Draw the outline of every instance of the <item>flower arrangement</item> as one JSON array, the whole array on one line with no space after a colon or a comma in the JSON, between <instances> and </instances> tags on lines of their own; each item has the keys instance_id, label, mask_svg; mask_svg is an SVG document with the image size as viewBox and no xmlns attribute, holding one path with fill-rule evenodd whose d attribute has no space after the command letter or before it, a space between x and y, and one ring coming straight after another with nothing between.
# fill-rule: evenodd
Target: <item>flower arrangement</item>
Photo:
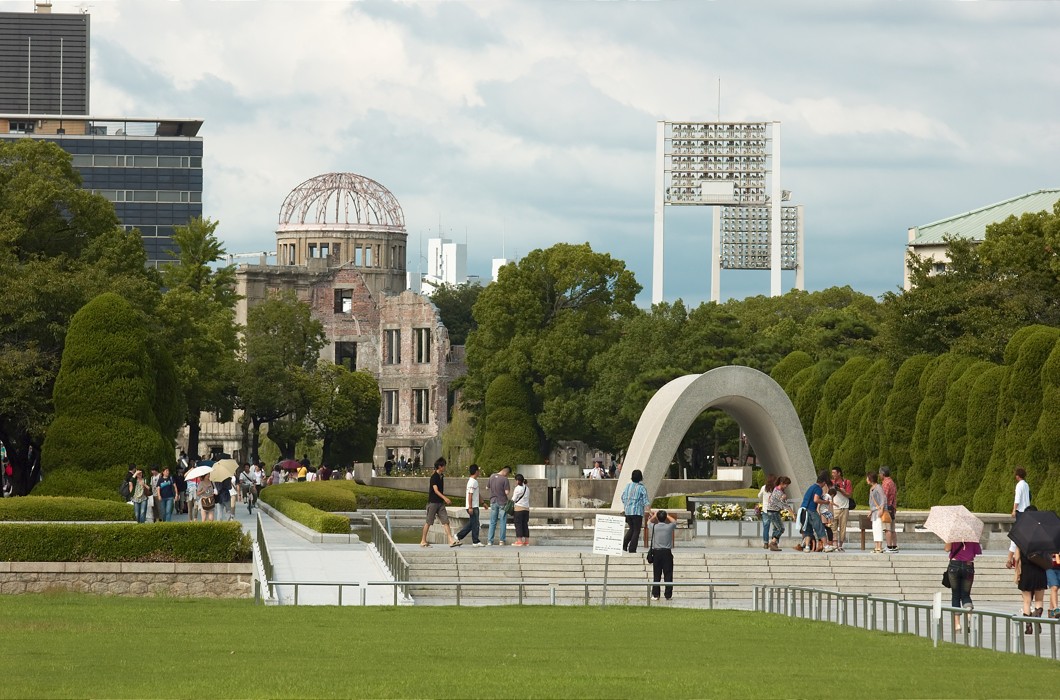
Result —
<instances>
[{"instance_id":1,"label":"flower arrangement","mask_svg":"<svg viewBox=\"0 0 1060 700\"><path fill-rule=\"evenodd\" d=\"M739 503L713 503L708 505L701 505L697 508L696 517L701 520L727 520L734 521L743 519L745 515L745 510Z\"/></svg>"},{"instance_id":2,"label":"flower arrangement","mask_svg":"<svg viewBox=\"0 0 1060 700\"><path fill-rule=\"evenodd\" d=\"M795 518L790 511L786 510L782 510L780 514L781 516L781 520L785 522L794 522Z\"/></svg>"}]
</instances>

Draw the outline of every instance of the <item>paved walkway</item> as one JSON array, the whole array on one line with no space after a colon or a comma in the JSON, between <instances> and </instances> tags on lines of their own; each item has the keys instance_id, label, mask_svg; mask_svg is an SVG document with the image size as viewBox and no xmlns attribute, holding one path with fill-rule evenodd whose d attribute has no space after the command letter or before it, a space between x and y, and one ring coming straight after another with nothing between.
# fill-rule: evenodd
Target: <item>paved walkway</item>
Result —
<instances>
[{"instance_id":1,"label":"paved walkway","mask_svg":"<svg viewBox=\"0 0 1060 700\"><path fill-rule=\"evenodd\" d=\"M339 583L360 584L369 581L392 580L372 548L366 543L346 544L330 544L312 543L292 532L268 515L261 513L262 527L273 566L273 580L324 583L331 584L323 586L298 585L298 604L321 605L339 605ZM370 605L393 605L393 592L388 586L367 586L366 603ZM245 505L238 503L235 518L252 537L256 538L258 509L250 513ZM276 586L276 592L279 604L294 604L295 586ZM350 586L342 589L342 605L360 605L360 589Z\"/></svg>"}]
</instances>

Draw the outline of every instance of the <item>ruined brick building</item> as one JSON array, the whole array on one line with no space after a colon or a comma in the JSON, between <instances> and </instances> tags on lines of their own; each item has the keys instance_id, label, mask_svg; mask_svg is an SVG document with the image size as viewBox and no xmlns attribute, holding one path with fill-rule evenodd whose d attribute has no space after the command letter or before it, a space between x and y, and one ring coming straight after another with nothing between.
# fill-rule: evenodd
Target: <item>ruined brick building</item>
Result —
<instances>
[{"instance_id":1,"label":"ruined brick building","mask_svg":"<svg viewBox=\"0 0 1060 700\"><path fill-rule=\"evenodd\" d=\"M436 307L425 297L406 290L406 231L401 207L393 194L374 180L351 173L332 173L309 179L291 191L281 207L276 235L276 262L237 266L237 292L242 298L236 311L237 323L246 324L247 310L273 291L291 290L310 305L314 316L323 324L327 340L320 357L373 373L383 394L375 463L402 457L430 462L441 453L439 436L447 423L450 383L464 372L462 348L452 348ZM235 453L241 449L242 437L239 422L220 424L203 415L201 450Z\"/></svg>"}]
</instances>

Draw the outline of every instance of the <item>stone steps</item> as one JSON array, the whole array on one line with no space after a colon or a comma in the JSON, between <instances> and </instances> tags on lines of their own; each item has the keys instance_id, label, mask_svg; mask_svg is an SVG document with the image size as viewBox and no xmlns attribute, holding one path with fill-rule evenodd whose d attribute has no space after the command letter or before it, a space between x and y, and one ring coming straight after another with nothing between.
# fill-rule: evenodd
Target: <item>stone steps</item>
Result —
<instances>
[{"instance_id":1,"label":"stone steps","mask_svg":"<svg viewBox=\"0 0 1060 700\"><path fill-rule=\"evenodd\" d=\"M794 552L727 552L676 550L675 565L678 581L703 580L738 583L738 588L715 588L716 600L748 600L755 584L794 585L925 601L941 589L940 580L946 561L937 554L904 553L892 556L850 553L808 555ZM586 552L487 548L437 549L405 552L413 581L528 581L523 591L524 599L542 600L550 597L549 584L565 582L603 581L605 557ZM1010 572L1003 567L1004 558L983 556L977 563L973 600L1017 602L1018 595ZM611 557L607 564L608 582L650 582L651 568L640 554ZM519 592L513 587L474 586L461 590L461 598L476 601L516 601ZM412 595L418 602L443 604L456 598L451 586L412 586ZM645 594L639 589L608 589L608 601L642 603ZM556 595L559 602L584 601L584 589L570 585L557 588ZM683 597L707 598L707 586L678 588ZM599 601L600 585L590 587L590 601Z\"/></svg>"}]
</instances>

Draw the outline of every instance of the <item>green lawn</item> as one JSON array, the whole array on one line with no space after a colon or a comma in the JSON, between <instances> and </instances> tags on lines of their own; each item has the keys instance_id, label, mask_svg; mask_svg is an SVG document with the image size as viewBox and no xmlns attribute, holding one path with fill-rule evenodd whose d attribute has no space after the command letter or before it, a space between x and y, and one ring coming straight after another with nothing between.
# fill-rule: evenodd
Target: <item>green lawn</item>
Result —
<instances>
[{"instance_id":1,"label":"green lawn","mask_svg":"<svg viewBox=\"0 0 1060 700\"><path fill-rule=\"evenodd\" d=\"M894 697L1056 697L1060 681L1060 663L946 645L933 649L930 641L908 636L877 633L759 613L666 608L526 607L458 608L257 607L248 601L103 598L59 593L0 597L0 697L196 697L574 697L578 698L793 697L889 698Z\"/></svg>"}]
</instances>

